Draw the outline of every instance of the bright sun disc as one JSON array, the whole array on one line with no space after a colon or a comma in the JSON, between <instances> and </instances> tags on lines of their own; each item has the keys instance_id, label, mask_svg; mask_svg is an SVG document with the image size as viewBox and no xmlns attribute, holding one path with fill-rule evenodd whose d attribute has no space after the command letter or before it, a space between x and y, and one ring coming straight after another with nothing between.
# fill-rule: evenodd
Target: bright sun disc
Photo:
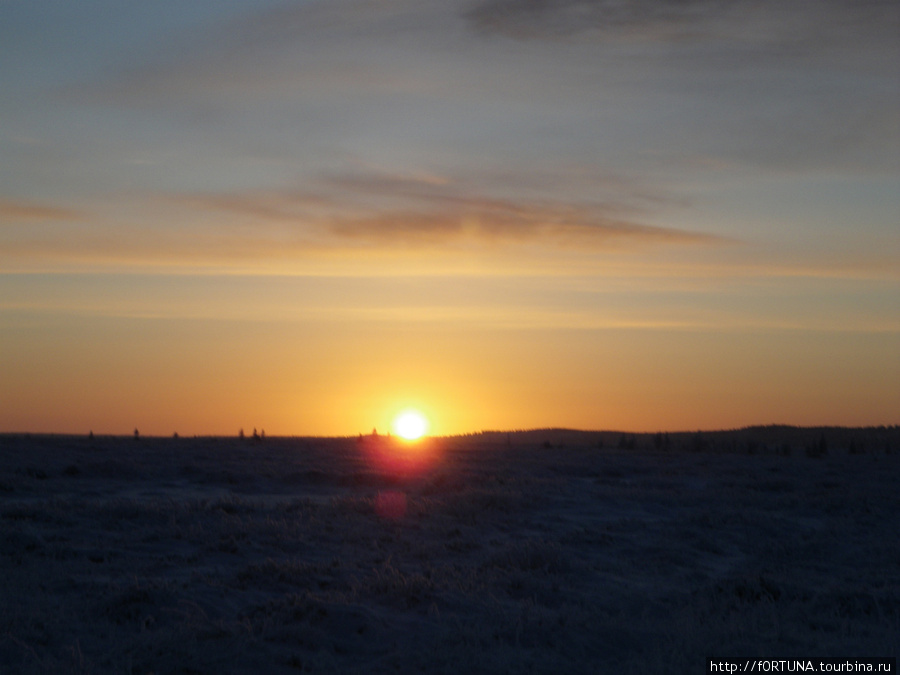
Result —
<instances>
[{"instance_id":1,"label":"bright sun disc","mask_svg":"<svg viewBox=\"0 0 900 675\"><path fill-rule=\"evenodd\" d=\"M407 440L415 440L421 438L426 432L428 426L427 421L423 415L415 411L406 411L397 416L394 421L394 429L397 435Z\"/></svg>"}]
</instances>

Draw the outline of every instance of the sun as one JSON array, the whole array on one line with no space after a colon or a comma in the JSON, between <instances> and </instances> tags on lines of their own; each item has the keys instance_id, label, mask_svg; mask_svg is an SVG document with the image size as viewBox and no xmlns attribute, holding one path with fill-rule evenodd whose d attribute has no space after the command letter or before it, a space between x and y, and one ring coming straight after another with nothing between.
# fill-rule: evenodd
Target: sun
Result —
<instances>
[{"instance_id":1,"label":"sun","mask_svg":"<svg viewBox=\"0 0 900 675\"><path fill-rule=\"evenodd\" d=\"M420 412L413 410L406 410L398 415L393 422L393 427L396 434L406 440L416 440L422 437L426 432L428 428L428 421Z\"/></svg>"}]
</instances>

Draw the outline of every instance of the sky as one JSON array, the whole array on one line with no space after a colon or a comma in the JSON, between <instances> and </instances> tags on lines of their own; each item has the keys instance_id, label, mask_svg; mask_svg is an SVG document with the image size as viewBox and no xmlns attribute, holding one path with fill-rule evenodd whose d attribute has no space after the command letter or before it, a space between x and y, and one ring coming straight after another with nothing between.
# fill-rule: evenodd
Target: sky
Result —
<instances>
[{"instance_id":1,"label":"sky","mask_svg":"<svg viewBox=\"0 0 900 675\"><path fill-rule=\"evenodd\" d=\"M351 435L389 429L393 416L410 406L427 414L432 434L552 427L641 431L734 428L752 424L875 425L900 423L900 1L886 0L250 0L122 2L118 0L0 0L0 431L219 435L260 428L270 435Z\"/></svg>"}]
</instances>

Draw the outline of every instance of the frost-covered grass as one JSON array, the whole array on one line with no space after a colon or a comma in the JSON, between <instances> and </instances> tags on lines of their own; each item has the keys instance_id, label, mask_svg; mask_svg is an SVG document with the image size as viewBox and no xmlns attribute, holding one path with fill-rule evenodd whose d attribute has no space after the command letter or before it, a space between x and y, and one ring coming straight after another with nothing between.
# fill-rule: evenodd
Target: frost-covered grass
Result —
<instances>
[{"instance_id":1,"label":"frost-covered grass","mask_svg":"<svg viewBox=\"0 0 900 675\"><path fill-rule=\"evenodd\" d=\"M400 672L704 673L706 657L896 656L900 650L900 453L876 449L852 453L832 443L826 454L781 451L785 443L767 440L771 453L740 443L659 448L639 438L636 450L578 435L550 443L531 433L428 441L424 454L390 457L407 449L353 439L268 439L260 444L226 439L142 439L0 436L0 673L389 673Z\"/></svg>"}]
</instances>

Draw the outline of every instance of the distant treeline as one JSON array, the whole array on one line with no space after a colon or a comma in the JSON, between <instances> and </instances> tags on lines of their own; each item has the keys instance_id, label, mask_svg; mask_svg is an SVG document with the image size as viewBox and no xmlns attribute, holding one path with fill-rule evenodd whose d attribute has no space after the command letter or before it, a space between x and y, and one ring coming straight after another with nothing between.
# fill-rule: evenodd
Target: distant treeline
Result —
<instances>
[{"instance_id":1,"label":"distant treeline","mask_svg":"<svg viewBox=\"0 0 900 675\"><path fill-rule=\"evenodd\" d=\"M850 454L885 453L900 453L900 426L856 427L800 427L784 425L766 425L729 430L707 431L652 432L638 433L618 431L585 431L557 428L511 431L485 431L463 437L511 445L542 445L547 448L569 448L588 447L613 450L640 450L736 453L778 455L804 454L814 457L826 456L831 452Z\"/></svg>"},{"instance_id":2,"label":"distant treeline","mask_svg":"<svg viewBox=\"0 0 900 675\"><path fill-rule=\"evenodd\" d=\"M561 449L589 449L605 451L640 451L730 453L769 455L823 457L833 454L900 454L900 425L851 428L852 427L799 427L784 425L767 425L715 431L665 431L636 433L612 430L591 431L557 428L507 431L491 430L434 439L445 447L471 448L492 447ZM331 446L342 448L350 440L358 442L362 437L267 437L264 431L253 429L252 433L239 432L233 436L180 436L176 433L167 437L142 436L136 429L132 436L135 441L154 444L174 443L183 446L217 447L224 442L250 446L261 444L296 447ZM46 441L64 445L97 447L117 445L129 436L82 434L21 433L0 433L0 445L7 446Z\"/></svg>"}]
</instances>

